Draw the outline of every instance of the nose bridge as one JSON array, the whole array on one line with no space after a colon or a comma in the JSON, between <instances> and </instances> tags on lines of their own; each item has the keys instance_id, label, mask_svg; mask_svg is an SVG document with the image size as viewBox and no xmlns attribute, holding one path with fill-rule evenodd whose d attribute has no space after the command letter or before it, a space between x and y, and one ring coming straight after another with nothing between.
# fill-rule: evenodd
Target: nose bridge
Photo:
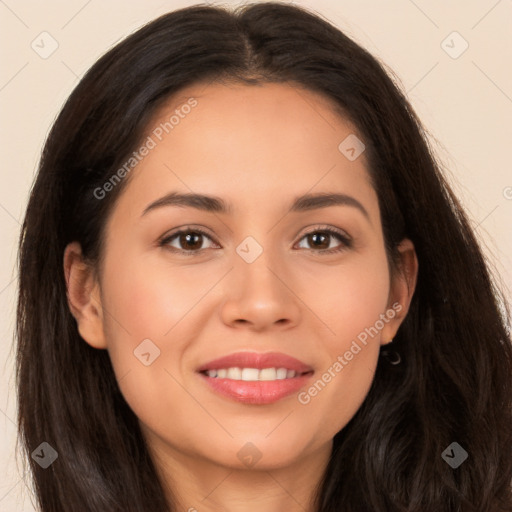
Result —
<instances>
[{"instance_id":1,"label":"nose bridge","mask_svg":"<svg viewBox=\"0 0 512 512\"><path fill-rule=\"evenodd\" d=\"M270 241L271 235L267 234L257 236L263 242L261 243L253 236L247 236L236 248L235 271L241 278L240 282L244 284L246 288L250 287L255 291L266 293L276 293L280 294L283 283L275 276L281 272L279 269L283 268L282 263L282 255L279 254L279 248L271 247Z\"/></svg>"},{"instance_id":2,"label":"nose bridge","mask_svg":"<svg viewBox=\"0 0 512 512\"><path fill-rule=\"evenodd\" d=\"M296 297L285 283L290 279L278 249L265 247L271 237L269 234L258 237L266 239L261 243L252 236L248 236L237 246L234 260L233 271L227 292L227 298L223 308L224 321L228 323L239 322L246 322L260 329L277 323L286 324L297 322L299 315L299 308Z\"/></svg>"}]
</instances>

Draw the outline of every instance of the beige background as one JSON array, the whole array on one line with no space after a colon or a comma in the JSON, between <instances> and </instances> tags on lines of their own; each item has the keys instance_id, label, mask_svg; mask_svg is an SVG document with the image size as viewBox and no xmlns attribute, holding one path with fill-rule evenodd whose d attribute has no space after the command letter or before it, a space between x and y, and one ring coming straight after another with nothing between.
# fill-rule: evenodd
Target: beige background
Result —
<instances>
[{"instance_id":1,"label":"beige background","mask_svg":"<svg viewBox=\"0 0 512 512\"><path fill-rule=\"evenodd\" d=\"M510 223L512 212L512 178L510 155L512 128L512 0L454 0L450 1L402 0L377 1L361 0L296 0L295 4L311 7L345 31L394 70L428 130L436 137L434 144L441 159L450 170L450 179L466 207L490 258L502 278L509 298L512 287L512 242ZM15 458L16 409L13 368L14 360L13 335L16 294L16 243L28 195L44 139L59 109L86 70L111 46L146 22L161 14L196 2L66 0L45 2L0 0L0 56L1 159L0 226L1 236L0 303L0 512L33 511L30 494ZM58 49L45 60L32 49L31 44L52 48L49 36L39 36L45 30L58 42ZM453 59L465 46L469 45L465 52Z\"/></svg>"}]
</instances>

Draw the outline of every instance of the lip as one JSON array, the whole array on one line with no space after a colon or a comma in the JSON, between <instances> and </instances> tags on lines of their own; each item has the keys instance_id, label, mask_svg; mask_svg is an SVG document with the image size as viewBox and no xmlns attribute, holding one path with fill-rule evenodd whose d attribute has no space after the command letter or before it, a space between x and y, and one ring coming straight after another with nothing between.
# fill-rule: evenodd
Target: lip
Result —
<instances>
[{"instance_id":1,"label":"lip","mask_svg":"<svg viewBox=\"0 0 512 512\"><path fill-rule=\"evenodd\" d=\"M207 375L200 373L199 375L212 390L224 396L239 402L258 405L271 404L299 391L310 380L312 373L307 374L287 379L272 381L251 381L233 380L225 378L212 378Z\"/></svg>"},{"instance_id":2,"label":"lip","mask_svg":"<svg viewBox=\"0 0 512 512\"><path fill-rule=\"evenodd\" d=\"M213 391L238 402L261 405L273 403L299 391L310 379L314 372L313 368L293 357L285 354L274 352L265 353L245 352L240 352L213 360L201 366L197 370L200 377ZM261 369L274 367L279 368L283 367L294 371L298 374L292 378L270 381L251 381L235 380L224 378L210 377L203 372L213 369L229 368L232 367Z\"/></svg>"},{"instance_id":3,"label":"lip","mask_svg":"<svg viewBox=\"0 0 512 512\"><path fill-rule=\"evenodd\" d=\"M255 352L238 352L208 362L199 367L196 371L201 372L208 370L234 367L245 368L252 368L261 369L274 367L278 368L282 367L293 370L299 374L313 371L313 368L293 357L282 353L276 352L259 353Z\"/></svg>"}]
</instances>

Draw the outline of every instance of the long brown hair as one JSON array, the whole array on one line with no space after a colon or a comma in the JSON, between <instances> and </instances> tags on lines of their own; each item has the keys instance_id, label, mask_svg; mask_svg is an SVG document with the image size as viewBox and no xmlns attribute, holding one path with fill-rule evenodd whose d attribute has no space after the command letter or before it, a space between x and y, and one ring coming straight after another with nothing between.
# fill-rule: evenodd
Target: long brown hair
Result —
<instances>
[{"instance_id":1,"label":"long brown hair","mask_svg":"<svg viewBox=\"0 0 512 512\"><path fill-rule=\"evenodd\" d=\"M137 147L151 117L166 98L194 82L226 79L244 83L289 82L330 97L340 114L353 123L364 138L370 173L378 196L389 261L395 261L397 244L406 236L414 242L419 262L419 276L411 308L394 341L403 361L395 366L380 361L368 396L348 425L335 435L332 455L317 493L317 512L512 511L512 356L506 300L500 295L464 212L445 180L419 121L404 94L376 59L326 20L299 7L270 2L229 9L200 5L167 13L123 40L98 60L75 88L56 120L46 141L26 212L19 243L19 293L17 309L17 382L19 405L19 434L33 474L38 502L43 512L160 511L175 510L166 499L136 418L119 391L107 351L93 349L81 339L67 303L63 263L63 250L70 241L78 241L89 261L97 265L102 260L105 223L126 183L125 179L100 201L94 194ZM41 442L48 442L59 454L54 463L44 470L30 455ZM440 455L454 441L468 452L468 460L454 470Z\"/></svg>"}]
</instances>

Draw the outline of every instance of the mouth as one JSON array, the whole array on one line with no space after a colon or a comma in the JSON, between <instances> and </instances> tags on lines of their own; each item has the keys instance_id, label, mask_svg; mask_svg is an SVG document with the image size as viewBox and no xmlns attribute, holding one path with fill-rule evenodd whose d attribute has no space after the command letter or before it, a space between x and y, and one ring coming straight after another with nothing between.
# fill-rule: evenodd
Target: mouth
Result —
<instances>
[{"instance_id":1,"label":"mouth","mask_svg":"<svg viewBox=\"0 0 512 512\"><path fill-rule=\"evenodd\" d=\"M256 368L247 368L231 367L229 368L224 368L207 370L200 372L202 374L211 378L224 379L249 382L260 381L274 381L295 378L312 373L312 371L297 373L295 370L283 367L278 368L274 367L260 369Z\"/></svg>"},{"instance_id":2,"label":"mouth","mask_svg":"<svg viewBox=\"0 0 512 512\"><path fill-rule=\"evenodd\" d=\"M212 391L230 399L247 404L270 404L289 396L298 391L308 382L314 372L313 368L293 357L279 353L268 353L262 354L251 352L241 352L209 362L198 368L197 372Z\"/></svg>"}]
</instances>

